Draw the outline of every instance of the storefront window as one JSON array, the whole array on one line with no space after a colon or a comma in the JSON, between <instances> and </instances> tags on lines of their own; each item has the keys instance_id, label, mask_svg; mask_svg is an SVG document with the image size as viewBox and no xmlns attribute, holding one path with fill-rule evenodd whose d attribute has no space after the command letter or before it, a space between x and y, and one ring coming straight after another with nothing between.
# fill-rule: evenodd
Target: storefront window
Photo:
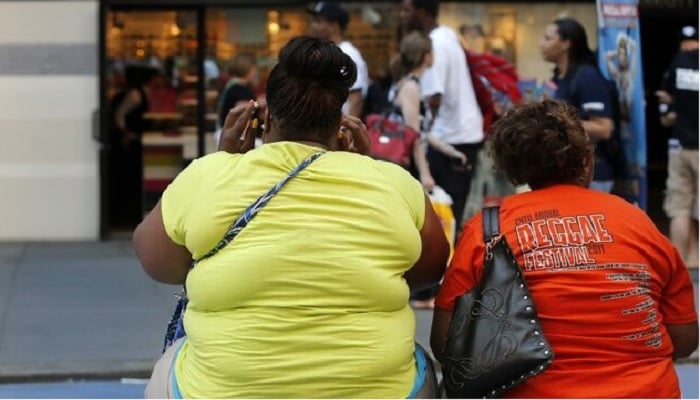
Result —
<instances>
[{"instance_id":1,"label":"storefront window","mask_svg":"<svg viewBox=\"0 0 700 400\"><path fill-rule=\"evenodd\" d=\"M309 33L310 17L305 8L262 8L244 9L227 8L207 10L207 53L216 64L221 74L215 85L221 93L230 79L238 57L254 57L260 78L254 82L253 89L257 97L264 95L264 84L269 71L276 61L277 53L291 38ZM398 14L398 6L393 3L343 3L350 14L350 22L345 35L360 50L368 65L371 78L385 77L388 73L388 63L390 56L397 50Z\"/></svg>"},{"instance_id":2,"label":"storefront window","mask_svg":"<svg viewBox=\"0 0 700 400\"><path fill-rule=\"evenodd\" d=\"M198 112L196 52L198 44L196 38L196 14L192 11L121 11L108 13L106 24L106 76L109 104L108 181L112 227L133 227L158 200L162 192L187 162L197 156L197 116Z\"/></svg>"},{"instance_id":3,"label":"storefront window","mask_svg":"<svg viewBox=\"0 0 700 400\"><path fill-rule=\"evenodd\" d=\"M108 137L106 172L109 205L111 227L133 227L157 201L165 188L189 161L201 155L215 151L222 117L222 95L228 83L238 82L234 72L247 62L254 65L257 74L243 82L250 87L251 95L263 102L267 74L276 61L278 50L292 38L309 32L310 18L303 4L293 6L209 7L200 5L155 11L123 8L108 9L103 24L105 31L103 74L106 90L103 94L108 122L103 125ZM450 2L441 4L439 22L456 30L466 46L482 51L493 52L515 63L520 76L541 81L549 78L551 67L542 61L537 45L544 26L558 16L567 15L578 19L587 27L591 47L595 47L595 7L591 4L563 3L475 3ZM344 36L359 49L367 64L370 80L387 80L389 59L398 50L399 6L396 2L343 2L351 18ZM131 106L126 114L119 106L135 87L144 100L138 107ZM199 55L204 57L202 68L203 84L198 81L199 69L197 62ZM139 70L138 84L131 83L134 70Z\"/></svg>"},{"instance_id":4,"label":"storefront window","mask_svg":"<svg viewBox=\"0 0 700 400\"><path fill-rule=\"evenodd\" d=\"M586 28L590 48L596 48L596 9L594 3L578 3L574 2L546 3L535 2L529 3L471 2L452 2L441 4L439 22L452 28L459 33L461 27L470 27L460 37L466 46L477 46L474 50L490 52L501 56L514 63L520 77L540 81L551 79L552 66L543 61L539 51L538 44L546 25L558 17L568 16L577 19ZM483 36L477 40L474 28L480 29Z\"/></svg>"},{"instance_id":5,"label":"storefront window","mask_svg":"<svg viewBox=\"0 0 700 400\"><path fill-rule=\"evenodd\" d=\"M306 11L297 9L248 8L244 9L228 8L224 9L214 8L206 11L207 55L205 63L217 71L216 77L208 80L207 85L213 101L207 104L207 137L216 143L217 131L223 123L227 110L253 97L264 103L265 81L270 69L274 65L278 51L292 37L304 34L308 30Z\"/></svg>"}]
</instances>

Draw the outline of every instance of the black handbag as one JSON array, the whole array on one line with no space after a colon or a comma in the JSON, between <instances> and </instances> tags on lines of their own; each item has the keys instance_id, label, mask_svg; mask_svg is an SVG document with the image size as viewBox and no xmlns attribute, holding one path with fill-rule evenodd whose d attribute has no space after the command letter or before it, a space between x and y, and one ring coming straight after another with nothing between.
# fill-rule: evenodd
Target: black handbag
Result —
<instances>
[{"instance_id":1,"label":"black handbag","mask_svg":"<svg viewBox=\"0 0 700 400\"><path fill-rule=\"evenodd\" d=\"M507 390L544 371L552 362L554 353L543 332L532 298L517 262L505 238L499 231L499 206L483 208L484 241L486 245L486 251L482 278L475 288L457 298L449 329L442 364L445 388L448 398L472 398L495 397Z\"/></svg>"}]
</instances>

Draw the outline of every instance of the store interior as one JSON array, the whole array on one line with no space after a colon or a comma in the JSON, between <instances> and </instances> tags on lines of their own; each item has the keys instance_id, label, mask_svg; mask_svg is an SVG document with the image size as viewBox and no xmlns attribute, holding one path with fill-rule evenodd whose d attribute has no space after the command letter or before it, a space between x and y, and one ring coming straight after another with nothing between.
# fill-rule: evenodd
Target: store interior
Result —
<instances>
[{"instance_id":1,"label":"store interior","mask_svg":"<svg viewBox=\"0 0 700 400\"><path fill-rule=\"evenodd\" d=\"M102 26L104 41L102 58L103 102L108 109L114 97L126 88L125 70L128 65L140 65L154 68L158 73L147 86L148 109L144 114L142 138L142 193L124 194L138 196L141 202L140 217L155 205L163 191L176 175L193 159L216 150L217 104L219 94L229 78L229 65L236 54L252 54L262 77L255 93L263 95L266 74L274 63L279 49L291 38L309 32L310 17L303 7L261 7L229 8L215 7L156 9L120 7L106 10ZM596 20L595 4L587 2L545 3L448 2L441 5L440 22L457 30L464 24L481 26L485 34L483 48L500 54L515 64L521 77L541 81L548 80L552 68L542 60L537 47L544 26L558 16L571 16L582 22L589 32L595 32ZM397 49L399 7L393 2L346 2L345 6L352 16L345 36L362 51L372 78L387 76L388 59ZM113 220L103 219L103 232L134 229L133 222ZM663 169L661 158L650 154L650 166ZM103 213L109 214L104 208L120 207L113 198L103 204ZM590 47L596 48L595 35L589 35ZM204 38L203 52L199 47L198 37ZM202 71L198 70L197 59L203 59ZM108 160L100 168L110 169ZM662 66L653 65L654 74ZM648 132L648 136L655 136L658 132ZM642 33L646 25L642 18ZM677 24L677 17L670 22Z\"/></svg>"},{"instance_id":2,"label":"store interior","mask_svg":"<svg viewBox=\"0 0 700 400\"><path fill-rule=\"evenodd\" d=\"M305 8L272 9L268 8L209 8L204 11L205 44L203 70L204 84L200 85L197 65L198 53L198 25L197 11L185 9L173 10L108 10L105 23L105 59L106 101L114 108L113 99L128 86L125 71L132 66L153 68L158 74L144 86L148 101L148 109L143 115L144 122L141 134L143 167L142 176L142 192L137 194L142 200L141 213L145 213L156 204L162 192L182 168L195 157L215 151L217 124L217 99L230 76L228 67L235 54L254 55L261 79L254 91L259 96L263 95L266 74L275 62L279 49L291 38L308 32L310 20ZM398 20L398 11L392 3L375 3L371 8L360 5L347 7L352 16L347 35L361 50L373 74L386 74L387 55L395 51ZM117 217L106 222L109 230L131 230L137 217L121 220ZM107 207L120 207L121 202L112 201ZM203 127L198 124L200 114L204 114ZM198 90L203 90L205 95L199 96Z\"/></svg>"}]
</instances>

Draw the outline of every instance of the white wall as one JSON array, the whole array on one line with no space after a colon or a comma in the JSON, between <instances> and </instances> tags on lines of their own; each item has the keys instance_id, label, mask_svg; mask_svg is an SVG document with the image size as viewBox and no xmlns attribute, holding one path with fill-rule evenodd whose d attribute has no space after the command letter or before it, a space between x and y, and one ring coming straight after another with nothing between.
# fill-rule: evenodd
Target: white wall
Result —
<instances>
[{"instance_id":1,"label":"white wall","mask_svg":"<svg viewBox=\"0 0 700 400\"><path fill-rule=\"evenodd\" d=\"M0 1L0 240L97 240L99 227L98 147L91 137L91 114L98 106L98 1Z\"/></svg>"}]
</instances>

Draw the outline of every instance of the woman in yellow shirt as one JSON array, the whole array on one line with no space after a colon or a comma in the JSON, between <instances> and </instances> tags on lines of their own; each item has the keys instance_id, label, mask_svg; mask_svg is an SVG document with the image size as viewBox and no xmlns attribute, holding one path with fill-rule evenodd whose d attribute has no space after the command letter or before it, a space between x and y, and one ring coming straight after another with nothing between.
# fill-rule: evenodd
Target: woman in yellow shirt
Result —
<instances>
[{"instance_id":1,"label":"woman in yellow shirt","mask_svg":"<svg viewBox=\"0 0 700 400\"><path fill-rule=\"evenodd\" d=\"M161 200L134 232L134 245L145 271L158 282L187 285L189 303L183 320L187 336L174 344L158 364L146 394L161 397L253 398L325 397L399 398L424 395L425 367L414 343L415 319L408 302L410 291L434 285L442 276L448 253L446 238L421 186L401 167L367 157L366 130L357 118L341 115L341 107L357 74L353 61L332 43L303 36L292 40L280 51L278 64L271 71L266 90L268 108L265 118L264 145L253 151L250 127L255 104L232 109L222 135L220 151L193 161L165 191ZM231 243L190 270L189 266L215 246L234 219L311 154L324 153L283 187Z\"/></svg>"}]
</instances>

